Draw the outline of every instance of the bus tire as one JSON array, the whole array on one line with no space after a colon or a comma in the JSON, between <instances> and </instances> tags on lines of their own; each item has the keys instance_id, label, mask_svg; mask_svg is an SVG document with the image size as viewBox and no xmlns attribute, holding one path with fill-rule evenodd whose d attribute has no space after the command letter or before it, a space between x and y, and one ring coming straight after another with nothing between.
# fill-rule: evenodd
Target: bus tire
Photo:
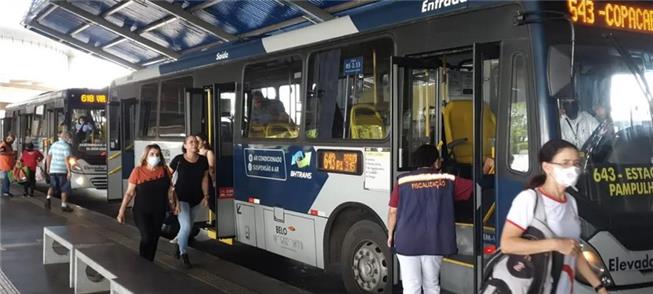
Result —
<instances>
[{"instance_id":1,"label":"bus tire","mask_svg":"<svg viewBox=\"0 0 653 294\"><path fill-rule=\"evenodd\" d=\"M348 293L392 293L392 280L391 276L392 272L392 257L390 249L386 245L387 237L384 229L378 224L370 220L361 220L352 225L347 232L344 237L341 251L342 277L345 287Z\"/></svg>"}]
</instances>

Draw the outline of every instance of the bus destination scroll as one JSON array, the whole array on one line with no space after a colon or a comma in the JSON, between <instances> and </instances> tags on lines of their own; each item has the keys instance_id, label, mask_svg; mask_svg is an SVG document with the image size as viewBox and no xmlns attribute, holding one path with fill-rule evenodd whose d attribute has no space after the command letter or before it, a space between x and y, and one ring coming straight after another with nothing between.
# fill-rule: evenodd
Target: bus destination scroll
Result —
<instances>
[{"instance_id":1,"label":"bus destination scroll","mask_svg":"<svg viewBox=\"0 0 653 294\"><path fill-rule=\"evenodd\" d=\"M590 175L595 187L603 194L610 197L622 197L653 196L653 166L629 165L604 165L600 166L595 166L590 169L591 175Z\"/></svg>"}]
</instances>

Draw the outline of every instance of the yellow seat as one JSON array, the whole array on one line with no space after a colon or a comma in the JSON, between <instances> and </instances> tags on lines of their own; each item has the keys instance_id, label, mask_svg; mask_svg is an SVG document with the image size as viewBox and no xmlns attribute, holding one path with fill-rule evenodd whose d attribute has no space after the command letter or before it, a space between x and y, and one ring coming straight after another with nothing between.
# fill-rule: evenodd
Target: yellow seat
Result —
<instances>
[{"instance_id":1,"label":"yellow seat","mask_svg":"<svg viewBox=\"0 0 653 294\"><path fill-rule=\"evenodd\" d=\"M447 143L453 145L450 151L453 155L457 163L472 164L474 140L473 137L473 104L471 100L456 100L448 102L443 111L443 120L445 131L445 136ZM488 105L483 104L483 135L484 140L483 153L484 157L492 157L490 139L495 138L496 122L496 117Z\"/></svg>"},{"instance_id":2,"label":"yellow seat","mask_svg":"<svg viewBox=\"0 0 653 294\"><path fill-rule=\"evenodd\" d=\"M265 138L296 138L298 134L297 128L289 123L269 123L265 128Z\"/></svg>"},{"instance_id":3,"label":"yellow seat","mask_svg":"<svg viewBox=\"0 0 653 294\"><path fill-rule=\"evenodd\" d=\"M367 104L358 104L353 106L350 113L350 123L351 139L383 139L385 136L385 132L383 120L381 116L374 106Z\"/></svg>"}]
</instances>

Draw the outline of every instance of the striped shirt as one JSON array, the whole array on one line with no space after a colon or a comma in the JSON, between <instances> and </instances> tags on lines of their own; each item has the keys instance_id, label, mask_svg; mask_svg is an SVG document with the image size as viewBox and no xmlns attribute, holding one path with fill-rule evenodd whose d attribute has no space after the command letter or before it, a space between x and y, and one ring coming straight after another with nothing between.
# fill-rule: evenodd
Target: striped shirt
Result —
<instances>
[{"instance_id":1,"label":"striped shirt","mask_svg":"<svg viewBox=\"0 0 653 294\"><path fill-rule=\"evenodd\" d=\"M71 148L69 144L64 141L60 139L60 140L56 142L52 145L48 151L48 154L52 156L49 173L52 174L67 174L66 158L71 156Z\"/></svg>"}]
</instances>

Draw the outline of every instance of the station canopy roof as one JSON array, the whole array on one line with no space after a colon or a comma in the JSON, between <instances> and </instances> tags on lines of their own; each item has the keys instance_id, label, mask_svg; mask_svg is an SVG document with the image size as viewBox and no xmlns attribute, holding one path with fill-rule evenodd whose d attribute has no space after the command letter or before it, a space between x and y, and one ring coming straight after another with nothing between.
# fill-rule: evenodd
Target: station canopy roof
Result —
<instances>
[{"instance_id":1,"label":"station canopy roof","mask_svg":"<svg viewBox=\"0 0 653 294\"><path fill-rule=\"evenodd\" d=\"M47 37L129 68L139 69L149 65L176 60L186 54L229 43L261 38L323 22L364 9L370 9L380 2L365 0L360 1L292 0L253 0L249 1L219 0L195 1L163 0L94 0L90 1L34 0L23 22L25 27Z\"/></svg>"}]
</instances>

